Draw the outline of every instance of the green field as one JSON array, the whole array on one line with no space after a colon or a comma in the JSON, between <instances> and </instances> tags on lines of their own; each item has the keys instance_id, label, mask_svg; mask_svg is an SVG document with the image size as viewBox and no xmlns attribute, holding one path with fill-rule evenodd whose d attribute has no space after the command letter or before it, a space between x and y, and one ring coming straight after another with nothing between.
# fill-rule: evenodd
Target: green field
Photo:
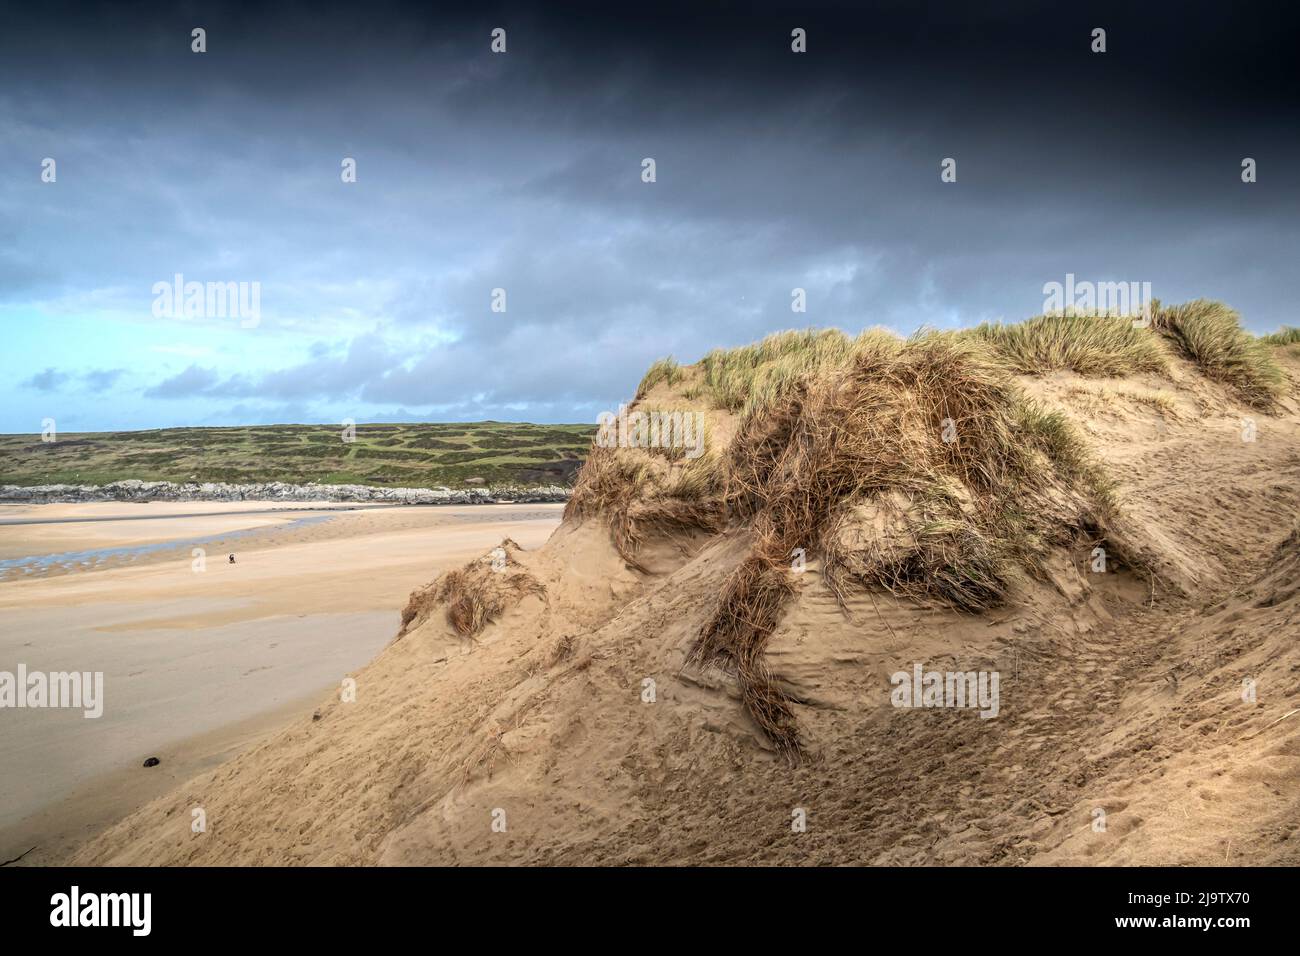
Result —
<instances>
[{"instance_id":1,"label":"green field","mask_svg":"<svg viewBox=\"0 0 1300 956\"><path fill-rule=\"evenodd\" d=\"M568 485L587 454L596 426L481 422L428 424L369 424L356 426L354 442L344 442L341 426L287 425L216 428L173 428L145 431L59 434L57 442L42 442L38 435L0 435L0 484L30 485L63 483L97 485L125 479L243 483L278 481L418 487L478 485L497 486Z\"/></svg>"}]
</instances>

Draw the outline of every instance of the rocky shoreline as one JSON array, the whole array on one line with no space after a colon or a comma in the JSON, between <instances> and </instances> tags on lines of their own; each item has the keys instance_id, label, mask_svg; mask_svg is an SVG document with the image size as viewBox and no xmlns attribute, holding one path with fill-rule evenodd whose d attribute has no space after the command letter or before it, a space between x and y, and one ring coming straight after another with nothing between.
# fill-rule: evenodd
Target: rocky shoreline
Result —
<instances>
[{"instance_id":1,"label":"rocky shoreline","mask_svg":"<svg viewBox=\"0 0 1300 956\"><path fill-rule=\"evenodd\" d=\"M209 482L177 483L162 481L144 481L131 479L102 485L72 485L64 484L29 486L0 485L0 501L22 503L73 503L115 501L138 502L161 501L215 501L374 502L433 505L566 502L572 489L559 486L450 489L446 487L424 488L381 487L350 484L293 484L280 482L233 484Z\"/></svg>"}]
</instances>

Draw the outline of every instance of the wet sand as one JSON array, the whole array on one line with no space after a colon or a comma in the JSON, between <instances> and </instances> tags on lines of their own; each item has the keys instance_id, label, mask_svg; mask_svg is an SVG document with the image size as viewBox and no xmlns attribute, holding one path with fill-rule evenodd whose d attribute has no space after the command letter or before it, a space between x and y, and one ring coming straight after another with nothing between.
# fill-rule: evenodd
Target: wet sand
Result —
<instances>
[{"instance_id":1,"label":"wet sand","mask_svg":"<svg viewBox=\"0 0 1300 956\"><path fill-rule=\"evenodd\" d=\"M406 596L441 571L481 554L509 536L528 549L540 546L559 522L562 505L311 507L235 502L0 506L0 560L23 562L0 583L0 671L103 671L105 711L97 720L67 709L0 709L0 862L32 849L23 864L58 858L70 847L181 780L226 758L316 703L392 640ZM71 561L33 562L30 558L88 554ZM159 767L141 767L148 756L160 756Z\"/></svg>"}]
</instances>

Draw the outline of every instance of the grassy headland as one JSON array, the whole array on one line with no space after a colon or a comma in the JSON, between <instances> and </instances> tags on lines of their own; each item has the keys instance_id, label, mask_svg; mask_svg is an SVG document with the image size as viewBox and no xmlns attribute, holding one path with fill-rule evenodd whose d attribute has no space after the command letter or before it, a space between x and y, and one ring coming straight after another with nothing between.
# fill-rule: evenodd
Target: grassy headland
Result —
<instances>
[{"instance_id":1,"label":"grassy headland","mask_svg":"<svg viewBox=\"0 0 1300 956\"><path fill-rule=\"evenodd\" d=\"M59 434L56 442L42 442L38 434L0 435L0 484L29 485L64 483L94 485L129 479L156 481L249 483L274 481L417 487L460 487L471 484L527 486L570 483L588 452L595 426L482 422L423 424L365 424L356 426L355 441L344 442L340 425L282 425L215 428L174 428L140 431Z\"/></svg>"}]
</instances>

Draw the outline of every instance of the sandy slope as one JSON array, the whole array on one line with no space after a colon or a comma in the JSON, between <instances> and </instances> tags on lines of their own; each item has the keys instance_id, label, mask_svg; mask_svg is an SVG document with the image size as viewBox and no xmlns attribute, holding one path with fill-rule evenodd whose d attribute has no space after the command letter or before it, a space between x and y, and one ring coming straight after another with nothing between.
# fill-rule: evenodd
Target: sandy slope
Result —
<instances>
[{"instance_id":1,"label":"sandy slope","mask_svg":"<svg viewBox=\"0 0 1300 956\"><path fill-rule=\"evenodd\" d=\"M1181 362L1177 380L1087 381L1066 373L1024 384L1080 422L1119 483L1130 536L1152 556L1162 575L1158 589L1125 570L1093 574L1087 552L1058 554L1045 581L1021 580L1004 608L978 617L864 593L841 610L812 562L768 649L768 660L795 707L811 754L797 767L781 762L739 707L732 678L684 666L685 656L727 574L747 551L746 531L651 540L645 552L646 575L624 567L600 521L565 522L543 548L511 556L548 588L544 596L527 596L472 642L457 637L436 607L359 673L357 702L322 699L320 721L302 717L274 736L126 818L75 854L78 863L174 864L271 863L800 863L935 864L1300 862L1293 831L1300 816L1300 655L1296 587L1300 547L1290 534L1300 514L1300 414L1293 394L1274 415L1250 411ZM1000 716L985 721L972 711L891 708L889 674L918 662L936 669L996 669L1003 676ZM189 831L194 807L207 812L207 833ZM1258 425L1254 443L1240 440L1243 415ZM1245 677L1255 680L1256 698L1242 701ZM791 827L802 810L807 832Z\"/></svg>"}]
</instances>

